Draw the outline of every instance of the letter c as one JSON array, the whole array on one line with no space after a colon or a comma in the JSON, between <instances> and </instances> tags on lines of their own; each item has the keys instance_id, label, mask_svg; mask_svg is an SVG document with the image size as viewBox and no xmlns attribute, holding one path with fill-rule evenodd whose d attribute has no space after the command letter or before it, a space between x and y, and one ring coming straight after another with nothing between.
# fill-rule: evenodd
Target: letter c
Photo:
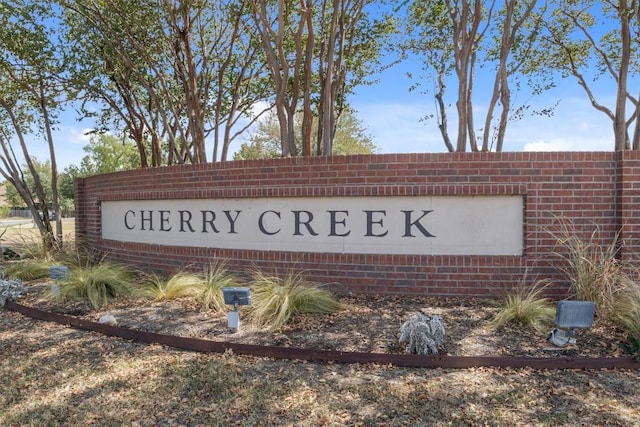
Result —
<instances>
[{"instance_id":1,"label":"letter c","mask_svg":"<svg viewBox=\"0 0 640 427\"><path fill-rule=\"evenodd\" d=\"M266 235L273 235L277 234L282 230L280 229L276 230L278 231L271 232L267 231L264 227L263 221L265 214L270 213L275 213L279 220L280 218L281 220L281 216L279 212L270 210L269 211L265 211L259 216L258 225L261 232Z\"/></svg>"},{"instance_id":2,"label":"letter c","mask_svg":"<svg viewBox=\"0 0 640 427\"><path fill-rule=\"evenodd\" d=\"M124 218L124 222L125 226L128 230L132 230L136 227L134 226L130 226L128 220L129 213L133 215L133 219L135 220L135 212L131 210L128 210L125 214Z\"/></svg>"}]
</instances>

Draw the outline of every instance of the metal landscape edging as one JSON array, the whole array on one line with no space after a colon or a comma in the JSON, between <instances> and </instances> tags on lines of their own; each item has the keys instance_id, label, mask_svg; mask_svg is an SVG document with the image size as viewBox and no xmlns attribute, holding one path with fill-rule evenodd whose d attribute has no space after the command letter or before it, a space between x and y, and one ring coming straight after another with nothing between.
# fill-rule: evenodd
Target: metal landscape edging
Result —
<instances>
[{"instance_id":1,"label":"metal landscape edging","mask_svg":"<svg viewBox=\"0 0 640 427\"><path fill-rule=\"evenodd\" d=\"M459 369L483 367L502 368L569 369L640 369L640 364L632 357L592 358L587 357L567 358L550 357L546 358L506 356L459 356L435 355L394 354L355 352L255 345L217 341L167 335L102 324L70 316L45 311L19 304L13 301L6 301L5 308L38 320L53 322L75 328L130 340L138 343L159 344L182 350L206 353L224 353L230 351L234 354L281 359L302 360L313 362L329 362L345 364L376 364L393 365L398 367Z\"/></svg>"}]
</instances>

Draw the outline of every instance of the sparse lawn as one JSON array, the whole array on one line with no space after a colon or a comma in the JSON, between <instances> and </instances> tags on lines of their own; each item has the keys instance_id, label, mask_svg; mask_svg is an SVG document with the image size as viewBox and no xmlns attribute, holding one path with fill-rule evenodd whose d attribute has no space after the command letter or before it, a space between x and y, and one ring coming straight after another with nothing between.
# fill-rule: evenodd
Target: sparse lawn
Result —
<instances>
[{"instance_id":1,"label":"sparse lawn","mask_svg":"<svg viewBox=\"0 0 640 427\"><path fill-rule=\"evenodd\" d=\"M37 321L0 309L0 377L3 383L0 398L0 426L44 425L49 426L121 425L146 426L432 426L579 426L587 425L637 426L640 415L639 371L554 371L482 369L451 370L405 369L386 366L320 364L227 355L207 355L177 351L159 346L148 346Z\"/></svg>"},{"instance_id":2,"label":"sparse lawn","mask_svg":"<svg viewBox=\"0 0 640 427\"><path fill-rule=\"evenodd\" d=\"M40 245L40 236L37 228L32 221L24 219L14 219L13 221L7 220L2 220L3 224L11 224L0 227L0 235L2 235L0 242L3 248L8 247L18 252L30 246L36 246ZM63 240L70 242L75 240L75 218L62 218Z\"/></svg>"}]
</instances>

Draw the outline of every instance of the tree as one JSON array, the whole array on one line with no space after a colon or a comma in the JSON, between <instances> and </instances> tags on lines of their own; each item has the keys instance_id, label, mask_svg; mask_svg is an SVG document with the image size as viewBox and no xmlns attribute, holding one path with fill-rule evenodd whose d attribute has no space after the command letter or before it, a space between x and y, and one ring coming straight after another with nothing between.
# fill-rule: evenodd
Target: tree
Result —
<instances>
[{"instance_id":1,"label":"tree","mask_svg":"<svg viewBox=\"0 0 640 427\"><path fill-rule=\"evenodd\" d=\"M370 135L366 134L361 122L351 110L346 110L340 117L335 133L333 145L333 155L373 154L379 149L373 141Z\"/></svg>"},{"instance_id":2,"label":"tree","mask_svg":"<svg viewBox=\"0 0 640 427\"><path fill-rule=\"evenodd\" d=\"M338 125L341 115L348 108L346 97L354 87L367 83L367 77L375 72L379 64L379 58L387 38L396 29L390 16L382 16L378 19L371 19L364 7L375 2L365 1L324 0L319 2L318 37L318 52L317 71L319 83L318 106L317 147L316 154L332 155Z\"/></svg>"},{"instance_id":3,"label":"tree","mask_svg":"<svg viewBox=\"0 0 640 427\"><path fill-rule=\"evenodd\" d=\"M298 109L298 103L303 94L310 97L311 71L311 52L313 48L313 31L311 23L313 13L311 0L303 0L299 3L291 0L278 0L274 2L267 0L251 1L254 24L261 39L263 48L266 54L268 67L275 86L275 111L279 122L282 153L284 157L295 156L297 152L294 129L294 117ZM307 130L310 117L308 99L304 101L307 106L303 112L304 134L307 141L302 143L307 147L310 134ZM310 154L308 147L306 154Z\"/></svg>"},{"instance_id":4,"label":"tree","mask_svg":"<svg viewBox=\"0 0 640 427\"><path fill-rule=\"evenodd\" d=\"M281 151L279 125L276 115L272 112L258 122L256 129L249 137L249 142L242 144L240 150L234 154L234 160L242 160L280 157ZM370 136L366 134L360 121L351 110L346 110L342 115L335 134L334 155L367 154L373 154L377 149ZM302 139L302 114L297 114L294 129L297 140ZM311 130L317 132L315 128ZM317 127L318 121L315 121Z\"/></svg>"},{"instance_id":5,"label":"tree","mask_svg":"<svg viewBox=\"0 0 640 427\"><path fill-rule=\"evenodd\" d=\"M137 147L131 140L124 138L119 138L111 134L98 134L91 137L89 143L82 148L87 153L83 158L79 170L79 176L87 176L134 169L138 167Z\"/></svg>"},{"instance_id":6,"label":"tree","mask_svg":"<svg viewBox=\"0 0 640 427\"><path fill-rule=\"evenodd\" d=\"M66 215L74 209L74 182L76 178L134 169L139 167L139 158L136 144L128 138L119 138L110 134L94 134L87 145L82 148L86 154L82 159L80 166L72 165L68 166L60 175L58 184L60 203Z\"/></svg>"},{"instance_id":7,"label":"tree","mask_svg":"<svg viewBox=\"0 0 640 427\"><path fill-rule=\"evenodd\" d=\"M57 185L58 175L53 136L57 110L67 100L60 96L66 92L59 81L65 67L55 48L55 33L50 26L56 19L46 2L38 3L28 1L14 0L0 3L0 37L3 47L0 53L0 154L0 172L8 182L12 184L32 213L34 221L40 232L47 250L58 249L62 243L62 227ZM39 138L48 146L51 183L46 183L28 149L27 134ZM48 213L51 208L55 213L56 230L54 234ZM27 175L33 179L33 186L26 180Z\"/></svg>"},{"instance_id":8,"label":"tree","mask_svg":"<svg viewBox=\"0 0 640 427\"><path fill-rule=\"evenodd\" d=\"M66 12L68 36L75 59L74 80L83 87L86 103L105 105L100 117L103 125L122 123L129 137L136 142L143 167L187 162L198 163L207 161L206 140L213 131L213 160L225 160L230 142L257 117L249 113L257 102L266 98L269 86L264 74L264 62L254 34L246 23L246 2L173 0L151 1L114 0L110 2L59 0ZM250 118L248 123L239 125L240 118ZM147 161L147 153L151 153L151 161Z\"/></svg>"},{"instance_id":9,"label":"tree","mask_svg":"<svg viewBox=\"0 0 640 427\"><path fill-rule=\"evenodd\" d=\"M42 162L32 156L31 162L41 185L44 189L46 196L46 200L52 200L51 177L52 173L50 160ZM16 207L21 207L26 205L21 195L14 185L7 185L7 199L11 206ZM26 164L21 166L25 172L23 181L31 193L36 194L36 177L30 172L29 168Z\"/></svg>"},{"instance_id":10,"label":"tree","mask_svg":"<svg viewBox=\"0 0 640 427\"><path fill-rule=\"evenodd\" d=\"M636 80L640 73L639 39L640 23L640 8L638 0L576 1L564 1L552 0L553 12L548 18L545 25L546 30L540 51L545 53L538 58L542 71L560 72L563 77L573 76L587 96L592 106L610 118L612 122L616 151L631 149L636 150L640 149L640 124L639 109L640 87L635 87L635 96L628 87L632 76ZM607 79L616 86L615 106L607 106L595 90L600 79Z\"/></svg>"},{"instance_id":11,"label":"tree","mask_svg":"<svg viewBox=\"0 0 640 427\"><path fill-rule=\"evenodd\" d=\"M248 138L248 142L243 142L238 152L234 153L233 160L245 160L267 158L276 158L282 156L282 146L280 140L280 129L278 119L274 112L269 112L261 120L257 122L255 130L251 132Z\"/></svg>"},{"instance_id":12,"label":"tree","mask_svg":"<svg viewBox=\"0 0 640 427\"><path fill-rule=\"evenodd\" d=\"M403 45L404 53L421 57L426 71L433 74L436 82L434 94L439 128L445 144L449 151L488 151L492 149L502 151L507 126L510 121L520 116L529 107L525 105L513 107L511 99L512 80L531 71L529 56L538 39L541 23L540 16L544 11L544 5L539 8L536 0L523 1L507 0L500 3L497 9L497 1L486 2L478 0L417 0L409 5L407 25L410 36ZM483 61L484 70L495 69L488 107L479 138L475 127L474 108L475 79L479 61ZM454 75L457 86L456 104L457 118L457 140L454 147L448 132L448 113L445 99L448 79ZM535 83L532 92L536 94L550 86Z\"/></svg>"},{"instance_id":13,"label":"tree","mask_svg":"<svg viewBox=\"0 0 640 427\"><path fill-rule=\"evenodd\" d=\"M275 86L275 109L279 123L283 156L312 154L312 128L316 129L316 154L330 155L340 114L347 108L346 97L358 85L365 84L367 79L379 65L379 58L388 37L394 28L388 15L376 20L364 11L366 6L381 3L364 0L349 1L345 0L306 0L299 2L288 0L252 0L253 18L267 56L267 61ZM295 127L296 116L302 114L302 137L296 142ZM313 122L316 118L322 124L316 127Z\"/></svg>"}]
</instances>

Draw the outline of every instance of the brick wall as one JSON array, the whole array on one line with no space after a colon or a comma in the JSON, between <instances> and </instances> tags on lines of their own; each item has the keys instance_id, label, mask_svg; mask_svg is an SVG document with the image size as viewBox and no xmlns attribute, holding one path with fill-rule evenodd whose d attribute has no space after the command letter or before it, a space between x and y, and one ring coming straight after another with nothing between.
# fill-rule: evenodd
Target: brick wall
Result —
<instances>
[{"instance_id":1,"label":"brick wall","mask_svg":"<svg viewBox=\"0 0 640 427\"><path fill-rule=\"evenodd\" d=\"M187 266L198 270L215 258L226 258L229 269L245 273L254 266L270 274L301 270L309 280L330 284L336 292L476 297L494 295L514 285L524 274L554 279L552 293L563 294L567 287L555 241L549 232L562 217L574 224L576 231L587 240L598 226L597 238L607 245L618 232L625 243L622 257L633 258L640 245L640 212L635 209L640 201L640 152L565 152L519 153L471 153L397 154L277 159L177 166L102 175L76 180L76 238L115 261L136 265L146 270L168 273ZM525 200L524 223L524 256L481 256L381 255L283 252L180 247L109 241L101 238L100 202L104 201L131 200L275 197L390 196L451 195L523 195Z\"/></svg>"}]
</instances>

